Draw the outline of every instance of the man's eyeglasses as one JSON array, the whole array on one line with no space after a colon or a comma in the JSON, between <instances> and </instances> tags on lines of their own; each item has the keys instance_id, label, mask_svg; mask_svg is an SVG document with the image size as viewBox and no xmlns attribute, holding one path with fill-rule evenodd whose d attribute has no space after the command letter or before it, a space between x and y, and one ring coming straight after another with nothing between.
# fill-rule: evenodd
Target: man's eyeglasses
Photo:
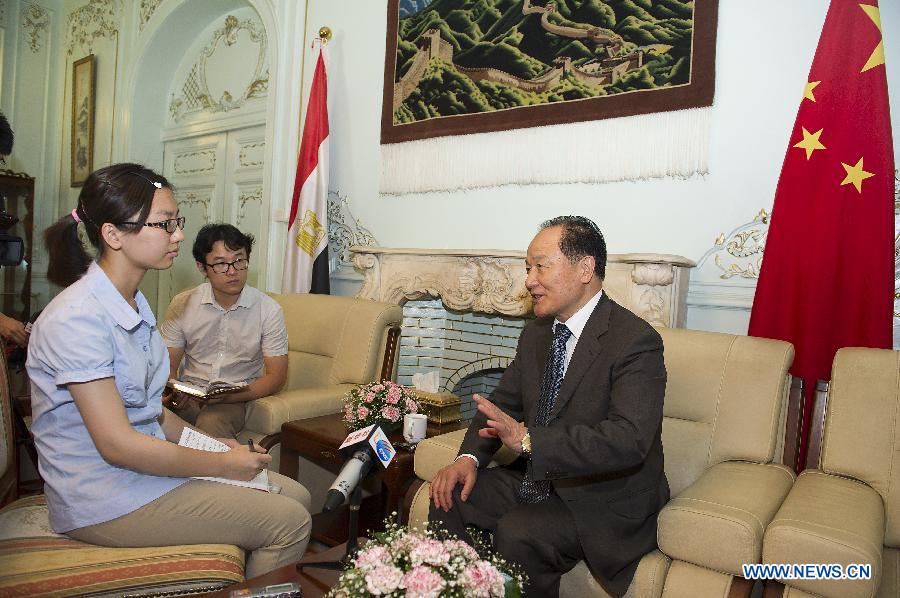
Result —
<instances>
[{"instance_id":1,"label":"man's eyeglasses","mask_svg":"<svg viewBox=\"0 0 900 598\"><path fill-rule=\"evenodd\" d=\"M135 222L125 222L119 223L123 225L142 226L159 228L164 230L171 235L176 231L176 228L184 229L185 227L186 217L180 217L157 222L147 222L143 223Z\"/></svg>"},{"instance_id":2,"label":"man's eyeglasses","mask_svg":"<svg viewBox=\"0 0 900 598\"><path fill-rule=\"evenodd\" d=\"M205 263L204 264L218 274L226 274L230 268L234 268L235 271L240 271L247 270L249 266L249 261L245 258L240 258L232 262L221 262L213 264Z\"/></svg>"}]
</instances>

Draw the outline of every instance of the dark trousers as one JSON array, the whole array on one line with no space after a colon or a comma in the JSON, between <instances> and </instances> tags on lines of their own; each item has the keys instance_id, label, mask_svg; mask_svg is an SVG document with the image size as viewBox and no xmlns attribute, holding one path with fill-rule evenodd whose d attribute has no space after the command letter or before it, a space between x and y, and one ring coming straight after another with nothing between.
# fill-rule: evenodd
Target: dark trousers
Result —
<instances>
[{"instance_id":1,"label":"dark trousers","mask_svg":"<svg viewBox=\"0 0 900 598\"><path fill-rule=\"evenodd\" d=\"M559 596L560 577L584 558L573 516L564 503L554 492L549 499L537 504L520 504L516 493L523 476L521 471L499 467L479 470L477 480L467 501L461 501L459 494L462 487L458 484L453 493L453 506L448 513L430 506L429 519L466 542L473 543L465 526L471 526L493 533L494 547L500 555L509 561L521 565L530 580L525 589L525 595L531 597Z\"/></svg>"}]
</instances>

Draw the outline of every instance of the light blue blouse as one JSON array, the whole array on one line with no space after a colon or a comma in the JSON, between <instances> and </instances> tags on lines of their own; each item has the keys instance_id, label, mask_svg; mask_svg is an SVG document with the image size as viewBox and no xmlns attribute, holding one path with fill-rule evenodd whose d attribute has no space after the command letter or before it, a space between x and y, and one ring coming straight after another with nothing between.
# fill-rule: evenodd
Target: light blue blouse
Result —
<instances>
[{"instance_id":1,"label":"light blue blouse","mask_svg":"<svg viewBox=\"0 0 900 598\"><path fill-rule=\"evenodd\" d=\"M169 371L167 351L156 328L156 320L144 296L137 292L137 313L124 299L101 268L94 262L85 275L50 302L35 323L30 337L26 367L31 381L33 432L39 455L39 469L44 481L52 528L58 533L112 520L135 510L184 483L188 479L153 476L122 468L106 462L96 448L66 385L113 377L124 405L129 422L136 431L162 439L166 439L157 420L162 411L161 396Z\"/></svg>"}]
</instances>

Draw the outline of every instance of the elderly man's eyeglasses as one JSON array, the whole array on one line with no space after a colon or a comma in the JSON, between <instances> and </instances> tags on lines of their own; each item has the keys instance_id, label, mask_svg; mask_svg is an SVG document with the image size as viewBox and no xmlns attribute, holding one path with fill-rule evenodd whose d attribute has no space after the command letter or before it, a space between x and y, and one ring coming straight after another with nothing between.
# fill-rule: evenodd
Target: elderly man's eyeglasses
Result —
<instances>
[{"instance_id":1,"label":"elderly man's eyeglasses","mask_svg":"<svg viewBox=\"0 0 900 598\"><path fill-rule=\"evenodd\" d=\"M226 274L230 268L234 268L235 271L243 271L248 269L249 265L249 261L245 258L240 258L231 262L221 262L213 264L205 263L205 266L209 267L215 272L219 274Z\"/></svg>"},{"instance_id":2,"label":"elderly man's eyeglasses","mask_svg":"<svg viewBox=\"0 0 900 598\"><path fill-rule=\"evenodd\" d=\"M123 222L119 224L125 225L153 227L165 230L170 235L176 231L176 228L184 229L186 220L185 216L180 217L157 222L147 222L143 223L135 222Z\"/></svg>"}]
</instances>

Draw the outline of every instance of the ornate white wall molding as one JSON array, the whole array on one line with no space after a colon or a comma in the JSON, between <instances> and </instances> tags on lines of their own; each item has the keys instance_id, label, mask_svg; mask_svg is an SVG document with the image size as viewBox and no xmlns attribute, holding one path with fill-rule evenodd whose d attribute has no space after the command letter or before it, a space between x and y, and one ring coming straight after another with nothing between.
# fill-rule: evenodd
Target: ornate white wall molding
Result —
<instances>
[{"instance_id":1,"label":"ornate white wall molding","mask_svg":"<svg viewBox=\"0 0 900 598\"><path fill-rule=\"evenodd\" d=\"M88 54L92 53L94 43L99 39L112 37L118 33L118 26L121 6L119 0L90 0L89 3L74 10L66 18L66 39L67 55L72 56L76 48L81 48Z\"/></svg>"},{"instance_id":2,"label":"ornate white wall molding","mask_svg":"<svg viewBox=\"0 0 900 598\"><path fill-rule=\"evenodd\" d=\"M238 197L238 212L236 220L237 227L240 228L247 216L248 209L257 211L261 210L262 205L263 191L262 186L258 186L248 189L240 189Z\"/></svg>"},{"instance_id":3,"label":"ornate white wall molding","mask_svg":"<svg viewBox=\"0 0 900 598\"><path fill-rule=\"evenodd\" d=\"M354 246L349 249L353 254L353 264L364 276L363 287L356 296L395 303L428 297L440 298L448 309L467 312L496 313L512 316L525 316L532 312L531 296L525 289L524 251L401 249ZM604 290L614 299L651 323L673 327L684 326L686 315L685 299L692 261L681 256L657 254L610 254L608 260Z\"/></svg>"},{"instance_id":4,"label":"ornate white wall molding","mask_svg":"<svg viewBox=\"0 0 900 598\"><path fill-rule=\"evenodd\" d=\"M193 151L177 154L174 158L173 170L176 175L188 175L215 171L217 153L215 148L207 150Z\"/></svg>"},{"instance_id":5,"label":"ornate white wall molding","mask_svg":"<svg viewBox=\"0 0 900 598\"><path fill-rule=\"evenodd\" d=\"M21 15L21 24L30 50L34 53L38 53L42 48L43 39L49 32L50 17L48 11L39 5L27 3L23 5L23 9Z\"/></svg>"},{"instance_id":6,"label":"ornate white wall molding","mask_svg":"<svg viewBox=\"0 0 900 598\"><path fill-rule=\"evenodd\" d=\"M750 279L758 279L768 231L768 213L762 208L754 219L731 232L726 239L723 232L716 240L716 245L711 252L714 263L721 272L719 278L726 280L735 277Z\"/></svg>"},{"instance_id":7,"label":"ornate white wall molding","mask_svg":"<svg viewBox=\"0 0 900 598\"><path fill-rule=\"evenodd\" d=\"M263 165L265 157L265 141L258 141L241 145L238 157L240 167L245 168L255 168Z\"/></svg>"},{"instance_id":8,"label":"ornate white wall molding","mask_svg":"<svg viewBox=\"0 0 900 598\"><path fill-rule=\"evenodd\" d=\"M727 234L721 232L709 250L701 257L693 273L687 299L689 328L742 334L746 333L768 233L769 216L762 208L753 219L737 227Z\"/></svg>"},{"instance_id":9,"label":"ornate white wall molding","mask_svg":"<svg viewBox=\"0 0 900 598\"><path fill-rule=\"evenodd\" d=\"M212 199L211 195L212 189L204 189L203 191L197 190L184 192L179 194L179 202L187 206L202 205L206 213L208 214L210 210L210 203ZM202 223L206 224L207 222Z\"/></svg>"},{"instance_id":10,"label":"ornate white wall molding","mask_svg":"<svg viewBox=\"0 0 900 598\"><path fill-rule=\"evenodd\" d=\"M141 0L139 19L140 19L139 26L140 30L143 30L145 26L161 3L163 0Z\"/></svg>"},{"instance_id":11,"label":"ornate white wall molding","mask_svg":"<svg viewBox=\"0 0 900 598\"><path fill-rule=\"evenodd\" d=\"M765 210L761 210L752 220L737 227L728 234L721 233L715 241L713 246L702 256L692 277L688 301L689 307L701 307L711 309L733 309L750 311L752 304L768 232L769 218Z\"/></svg>"},{"instance_id":12,"label":"ornate white wall molding","mask_svg":"<svg viewBox=\"0 0 900 598\"><path fill-rule=\"evenodd\" d=\"M222 27L214 31L210 40L202 50L177 92L173 93L169 106L169 112L173 121L178 123L188 115L203 110L213 113L226 112L242 107L248 99L266 96L268 91L269 71L266 58L267 54L267 37L264 27L258 21L251 19L240 20L233 15L227 15ZM210 90L210 77L209 64L230 52L255 52L256 63L248 86L242 89L222 88L220 94ZM241 32L246 33L246 39L242 39Z\"/></svg>"},{"instance_id":13,"label":"ornate white wall molding","mask_svg":"<svg viewBox=\"0 0 900 598\"><path fill-rule=\"evenodd\" d=\"M346 266L352 267L352 256L349 248L355 245L377 247L379 244L372 233L355 218L350 210L349 203L346 197L335 191L330 191L328 195L327 215L328 219L329 252L330 258L329 270L333 273Z\"/></svg>"}]
</instances>

